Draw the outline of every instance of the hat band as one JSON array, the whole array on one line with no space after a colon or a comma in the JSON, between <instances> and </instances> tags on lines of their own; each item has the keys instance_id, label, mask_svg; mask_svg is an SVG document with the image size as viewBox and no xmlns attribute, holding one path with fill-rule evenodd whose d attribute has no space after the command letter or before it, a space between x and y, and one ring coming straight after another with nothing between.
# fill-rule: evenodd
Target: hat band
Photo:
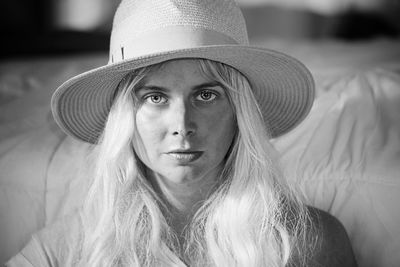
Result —
<instances>
[{"instance_id":1,"label":"hat band","mask_svg":"<svg viewBox=\"0 0 400 267\"><path fill-rule=\"evenodd\" d=\"M197 48L202 46L219 45L232 45L239 44L234 39L222 33L206 29L187 26L170 26L145 33L127 40L127 36L122 36L128 32L125 31L114 32L111 39L109 64L123 61L129 59L137 58L148 55L157 53L182 49Z\"/></svg>"}]
</instances>

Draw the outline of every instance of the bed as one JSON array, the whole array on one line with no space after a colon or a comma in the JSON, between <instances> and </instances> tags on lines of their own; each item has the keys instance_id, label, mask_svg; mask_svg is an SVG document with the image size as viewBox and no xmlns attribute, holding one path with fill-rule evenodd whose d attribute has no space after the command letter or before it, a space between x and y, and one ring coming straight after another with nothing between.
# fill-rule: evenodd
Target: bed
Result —
<instances>
[{"instance_id":1,"label":"bed","mask_svg":"<svg viewBox=\"0 0 400 267\"><path fill-rule=\"evenodd\" d=\"M334 215L343 223L350 237L359 266L376 267L400 266L400 142L400 39L376 39L372 41L349 43L338 41L303 41L294 43L283 39L262 39L253 40L256 45L280 50L301 59L310 69L316 80L316 100L310 114L302 124L293 131L273 141L276 147L282 154L282 163L289 179L298 184L303 191L309 204L325 210ZM82 163L89 146L66 136L57 126L51 116L49 104L52 92L64 80L85 70L105 64L107 60L106 53L87 53L82 55L3 60L0 64L0 262L4 262L20 250L29 239L32 233L71 212L79 206L87 188L85 167Z\"/></svg>"}]
</instances>

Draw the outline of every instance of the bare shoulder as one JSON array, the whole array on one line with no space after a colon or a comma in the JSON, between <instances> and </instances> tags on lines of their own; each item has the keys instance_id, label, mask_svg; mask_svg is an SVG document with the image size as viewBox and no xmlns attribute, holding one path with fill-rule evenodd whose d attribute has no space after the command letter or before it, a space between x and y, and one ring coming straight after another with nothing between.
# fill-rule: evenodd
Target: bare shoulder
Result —
<instances>
[{"instance_id":1,"label":"bare shoulder","mask_svg":"<svg viewBox=\"0 0 400 267\"><path fill-rule=\"evenodd\" d=\"M350 267L357 266L352 247L349 238L345 229L341 222L336 218L328 213L319 209L312 207L308 207L308 209L313 226L313 232L312 230L310 240L314 240L311 250L310 264L308 266Z\"/></svg>"}]
</instances>

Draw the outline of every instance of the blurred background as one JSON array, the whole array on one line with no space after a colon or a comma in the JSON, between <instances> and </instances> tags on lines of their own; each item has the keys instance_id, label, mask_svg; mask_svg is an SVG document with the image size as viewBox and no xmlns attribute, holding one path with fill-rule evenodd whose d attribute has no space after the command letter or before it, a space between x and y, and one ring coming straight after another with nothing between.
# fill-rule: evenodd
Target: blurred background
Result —
<instances>
[{"instance_id":1,"label":"blurred background","mask_svg":"<svg viewBox=\"0 0 400 267\"><path fill-rule=\"evenodd\" d=\"M260 37L294 39L339 39L351 41L356 41L375 38L395 38L400 36L400 0L238 0L237 2L241 5L248 25L250 40L256 40ZM32 55L71 53L93 51L107 51L113 14L120 0L3 0L0 5L1 41L0 57L24 57Z\"/></svg>"}]
</instances>

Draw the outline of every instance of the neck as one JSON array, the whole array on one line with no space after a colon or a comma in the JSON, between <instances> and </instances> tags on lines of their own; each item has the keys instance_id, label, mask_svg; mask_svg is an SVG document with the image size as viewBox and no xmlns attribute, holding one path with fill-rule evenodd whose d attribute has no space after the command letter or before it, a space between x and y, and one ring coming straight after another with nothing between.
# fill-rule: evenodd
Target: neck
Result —
<instances>
[{"instance_id":1,"label":"neck","mask_svg":"<svg viewBox=\"0 0 400 267\"><path fill-rule=\"evenodd\" d=\"M160 196L168 204L171 227L175 230L178 235L182 234L186 225L190 223L194 215L202 204L212 192L216 185L220 173L221 167L218 167L213 171L201 177L188 181L177 183L165 178L158 174L154 173L150 175L153 186Z\"/></svg>"}]
</instances>

